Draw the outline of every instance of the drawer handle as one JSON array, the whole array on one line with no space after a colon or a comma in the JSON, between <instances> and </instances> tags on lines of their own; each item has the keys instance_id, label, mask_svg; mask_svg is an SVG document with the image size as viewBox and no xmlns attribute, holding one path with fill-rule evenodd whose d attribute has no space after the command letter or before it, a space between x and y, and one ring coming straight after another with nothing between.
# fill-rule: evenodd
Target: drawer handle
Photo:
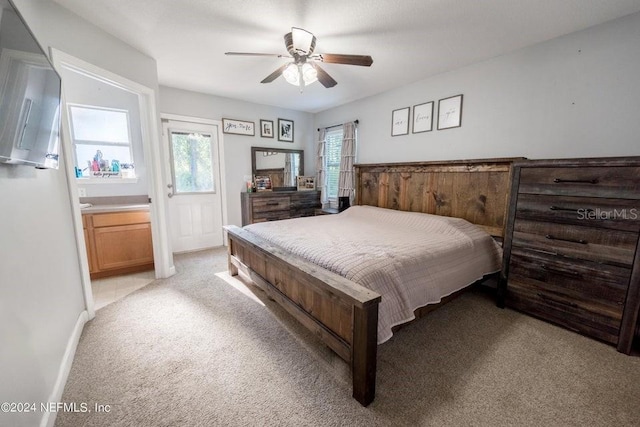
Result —
<instances>
[{"instance_id":1,"label":"drawer handle","mask_svg":"<svg viewBox=\"0 0 640 427\"><path fill-rule=\"evenodd\" d=\"M561 211L574 212L578 213L579 212L583 212L587 213L594 212L594 210L590 208L585 209L579 208L570 208L554 206L550 206L549 209L553 211Z\"/></svg>"},{"instance_id":2,"label":"drawer handle","mask_svg":"<svg viewBox=\"0 0 640 427\"><path fill-rule=\"evenodd\" d=\"M555 299L546 295L541 293L537 293L537 296L544 300L554 303L569 306L573 308L577 308L579 307L577 304L560 300Z\"/></svg>"},{"instance_id":3,"label":"drawer handle","mask_svg":"<svg viewBox=\"0 0 640 427\"><path fill-rule=\"evenodd\" d=\"M594 179L576 180L563 179L559 178L556 178L552 181L555 183L581 183L594 184L598 184L598 179Z\"/></svg>"},{"instance_id":4,"label":"drawer handle","mask_svg":"<svg viewBox=\"0 0 640 427\"><path fill-rule=\"evenodd\" d=\"M546 266L544 264L540 267L544 270L548 272L553 273L570 276L573 277L581 277L581 273L574 271L567 271Z\"/></svg>"},{"instance_id":5,"label":"drawer handle","mask_svg":"<svg viewBox=\"0 0 640 427\"><path fill-rule=\"evenodd\" d=\"M547 234L545 237L548 239L553 240L564 241L574 243L584 244L588 244L588 241L581 239L573 239L561 238L553 236L554 235Z\"/></svg>"},{"instance_id":6,"label":"drawer handle","mask_svg":"<svg viewBox=\"0 0 640 427\"><path fill-rule=\"evenodd\" d=\"M269 206L275 206L279 205L279 202L267 202L266 205Z\"/></svg>"}]
</instances>

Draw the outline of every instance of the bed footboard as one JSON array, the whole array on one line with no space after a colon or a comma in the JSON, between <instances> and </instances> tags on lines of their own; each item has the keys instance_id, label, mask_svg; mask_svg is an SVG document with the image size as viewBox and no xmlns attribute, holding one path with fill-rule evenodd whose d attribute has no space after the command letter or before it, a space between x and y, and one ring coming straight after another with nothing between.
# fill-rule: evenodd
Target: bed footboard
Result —
<instances>
[{"instance_id":1,"label":"bed footboard","mask_svg":"<svg viewBox=\"0 0 640 427\"><path fill-rule=\"evenodd\" d=\"M229 242L229 271L232 276L241 273L262 289L301 323L317 336L351 366L353 382L353 397L365 407L375 398L378 308L381 295L278 248L245 230L235 226L225 226Z\"/></svg>"}]
</instances>

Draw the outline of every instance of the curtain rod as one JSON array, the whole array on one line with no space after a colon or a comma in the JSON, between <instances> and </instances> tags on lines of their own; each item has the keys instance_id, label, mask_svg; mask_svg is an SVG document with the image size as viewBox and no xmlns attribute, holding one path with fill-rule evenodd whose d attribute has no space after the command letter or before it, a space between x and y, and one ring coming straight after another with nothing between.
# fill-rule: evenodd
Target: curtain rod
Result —
<instances>
[{"instance_id":1,"label":"curtain rod","mask_svg":"<svg viewBox=\"0 0 640 427\"><path fill-rule=\"evenodd\" d=\"M344 125L342 124L336 124L338 125L334 125L326 127L323 129L328 129ZM354 122L357 126L359 124L359 120L358 119L354 120ZM321 128L318 128L317 131L320 131Z\"/></svg>"}]
</instances>

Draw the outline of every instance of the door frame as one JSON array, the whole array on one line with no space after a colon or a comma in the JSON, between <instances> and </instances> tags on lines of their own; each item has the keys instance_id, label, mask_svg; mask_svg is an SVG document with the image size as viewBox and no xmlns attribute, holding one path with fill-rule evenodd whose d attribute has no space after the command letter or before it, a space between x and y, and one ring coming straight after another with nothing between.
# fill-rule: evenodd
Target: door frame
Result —
<instances>
[{"instance_id":1,"label":"door frame","mask_svg":"<svg viewBox=\"0 0 640 427\"><path fill-rule=\"evenodd\" d=\"M50 48L50 55L55 68L65 68L136 95L139 101L143 151L148 174L150 205L151 228L156 278L167 278L176 273L168 234L166 196L163 191L162 168L162 155L159 142L159 130L155 91L148 87L106 70L54 48ZM62 132L60 139L60 144L65 161L65 170L74 224L85 304L89 319L95 318L95 311L82 220L76 177L72 143L66 108L63 107L61 112ZM62 106L66 105L63 81Z\"/></svg>"},{"instance_id":2,"label":"door frame","mask_svg":"<svg viewBox=\"0 0 640 427\"><path fill-rule=\"evenodd\" d=\"M163 166L166 171L163 190L169 190L166 186L172 182L172 177L166 174L171 172L167 168L171 168L171 155L169 147L168 140L164 134L164 123L170 121L176 121L188 123L210 125L216 126L218 143L218 160L220 179L219 186L221 201L222 225L227 225L227 213L226 176L225 168L224 141L221 120L206 119L198 117L186 116L168 113L161 113L162 149L164 157L164 162ZM226 233L223 233L223 245L227 246L227 238ZM164 191L165 202L168 204L168 191Z\"/></svg>"}]
</instances>

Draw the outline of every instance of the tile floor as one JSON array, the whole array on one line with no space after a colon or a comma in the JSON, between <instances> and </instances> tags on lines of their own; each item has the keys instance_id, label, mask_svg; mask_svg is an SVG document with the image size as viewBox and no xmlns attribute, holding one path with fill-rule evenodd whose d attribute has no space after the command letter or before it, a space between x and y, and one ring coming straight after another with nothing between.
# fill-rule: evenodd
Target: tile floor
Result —
<instances>
[{"instance_id":1,"label":"tile floor","mask_svg":"<svg viewBox=\"0 0 640 427\"><path fill-rule=\"evenodd\" d=\"M91 284L94 300L94 309L97 310L111 303L116 301L133 292L147 285L155 280L155 272L153 270L143 272L92 280Z\"/></svg>"}]
</instances>

